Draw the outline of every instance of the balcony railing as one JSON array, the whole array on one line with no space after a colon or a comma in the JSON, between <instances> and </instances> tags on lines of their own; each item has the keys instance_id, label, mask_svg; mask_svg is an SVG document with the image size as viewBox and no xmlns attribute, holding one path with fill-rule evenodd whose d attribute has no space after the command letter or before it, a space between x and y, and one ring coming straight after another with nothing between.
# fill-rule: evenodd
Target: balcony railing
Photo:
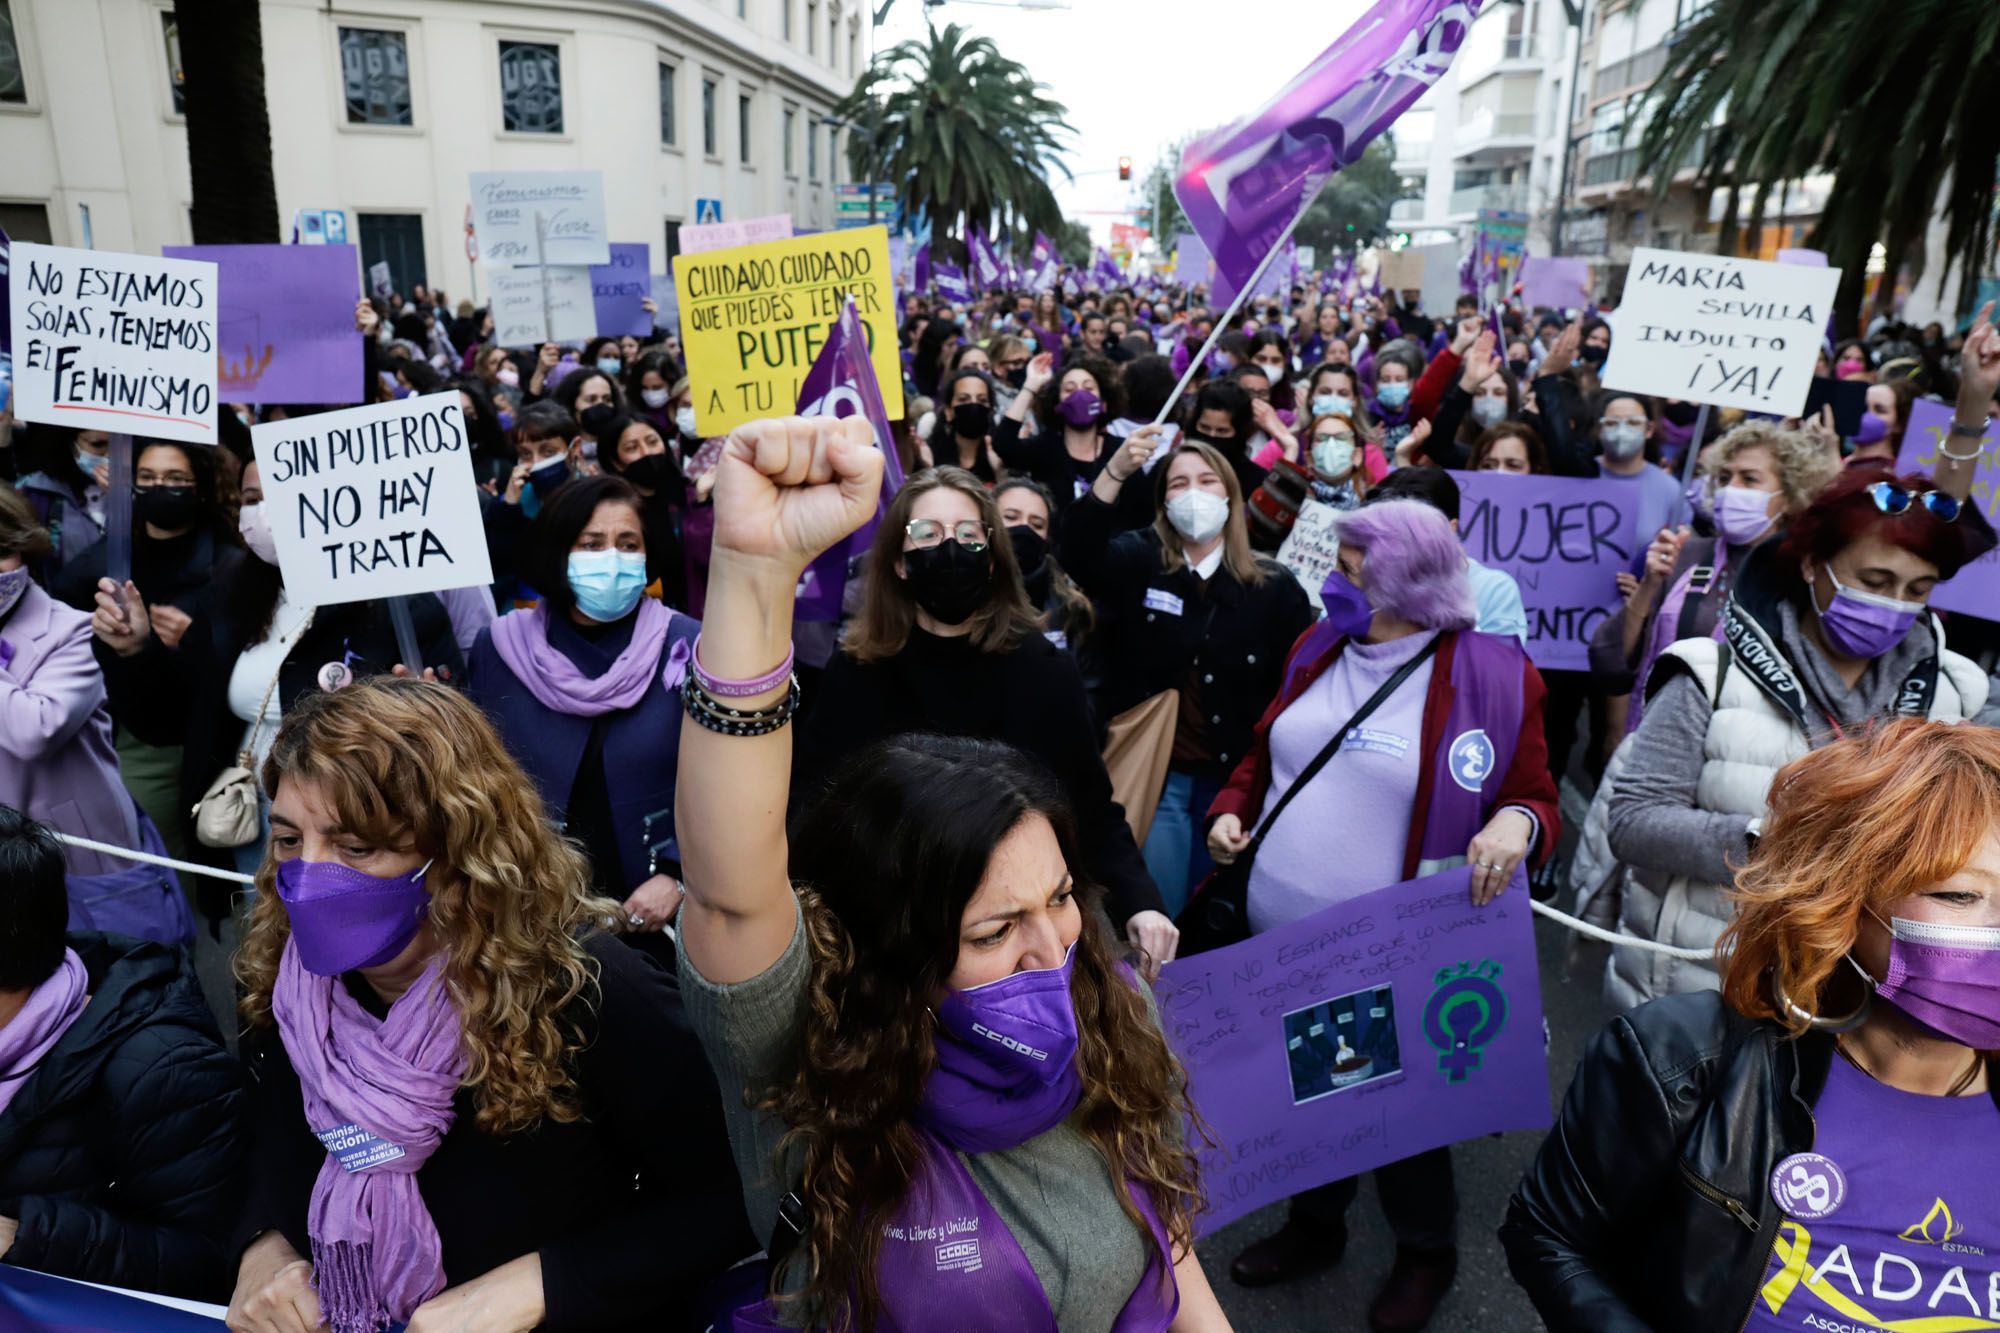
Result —
<instances>
[{"instance_id":1,"label":"balcony railing","mask_svg":"<svg viewBox=\"0 0 2000 1333\"><path fill-rule=\"evenodd\" d=\"M1423 218L1425 210L1425 200L1419 197L1393 201L1388 214L1391 221L1417 221Z\"/></svg>"},{"instance_id":2,"label":"balcony railing","mask_svg":"<svg viewBox=\"0 0 2000 1333\"><path fill-rule=\"evenodd\" d=\"M1664 44L1657 44L1626 58L1600 67L1593 78L1592 97L1602 99L1631 89L1649 86L1665 68L1669 48Z\"/></svg>"},{"instance_id":3,"label":"balcony railing","mask_svg":"<svg viewBox=\"0 0 2000 1333\"><path fill-rule=\"evenodd\" d=\"M1454 147L1461 153L1473 150L1495 139L1519 138L1530 139L1534 136L1536 118L1533 112L1499 113L1481 110L1458 123L1454 136Z\"/></svg>"},{"instance_id":4,"label":"balcony railing","mask_svg":"<svg viewBox=\"0 0 2000 1333\"><path fill-rule=\"evenodd\" d=\"M1526 212L1527 190L1525 184L1499 185L1490 184L1456 189L1450 195L1450 211L1454 214L1473 213L1483 210Z\"/></svg>"},{"instance_id":5,"label":"balcony railing","mask_svg":"<svg viewBox=\"0 0 2000 1333\"><path fill-rule=\"evenodd\" d=\"M1586 157L1583 166L1581 185L1586 186L1606 185L1632 180L1638 170L1639 156L1635 143L1622 148L1594 153ZM1692 143L1675 168L1675 174L1700 165L1708 152L1712 131L1704 131Z\"/></svg>"}]
</instances>

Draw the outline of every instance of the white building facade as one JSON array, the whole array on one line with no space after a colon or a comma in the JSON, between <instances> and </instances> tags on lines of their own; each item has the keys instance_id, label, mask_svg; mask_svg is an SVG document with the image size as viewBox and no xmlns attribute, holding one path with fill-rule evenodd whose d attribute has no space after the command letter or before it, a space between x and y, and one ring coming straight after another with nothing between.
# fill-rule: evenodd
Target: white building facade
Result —
<instances>
[{"instance_id":1,"label":"white building facade","mask_svg":"<svg viewBox=\"0 0 2000 1333\"><path fill-rule=\"evenodd\" d=\"M601 170L612 240L649 243L653 271L664 271L683 223L789 213L801 230L834 227L836 183L845 181L846 132L828 118L871 57L864 0L270 0L262 0L262 41L278 206L286 226L296 210L339 209L365 263L388 262L400 290L422 281L458 297L473 294L464 228L472 170ZM160 0L0 0L0 226L19 239L147 253L192 240L185 121L179 110L180 50L171 4Z\"/></svg>"}]
</instances>

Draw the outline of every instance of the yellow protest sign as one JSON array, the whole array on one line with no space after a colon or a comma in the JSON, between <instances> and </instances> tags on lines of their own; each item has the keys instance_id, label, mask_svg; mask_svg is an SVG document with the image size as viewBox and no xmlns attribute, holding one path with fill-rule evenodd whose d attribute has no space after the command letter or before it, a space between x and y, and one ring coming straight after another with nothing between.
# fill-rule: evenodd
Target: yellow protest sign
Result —
<instances>
[{"instance_id":1,"label":"yellow protest sign","mask_svg":"<svg viewBox=\"0 0 2000 1333\"><path fill-rule=\"evenodd\" d=\"M870 353L889 420L903 415L902 375L886 227L879 225L678 256L674 263L674 279L681 310L682 344L701 436L716 437L747 421L794 412L801 384L851 294L869 336Z\"/></svg>"}]
</instances>

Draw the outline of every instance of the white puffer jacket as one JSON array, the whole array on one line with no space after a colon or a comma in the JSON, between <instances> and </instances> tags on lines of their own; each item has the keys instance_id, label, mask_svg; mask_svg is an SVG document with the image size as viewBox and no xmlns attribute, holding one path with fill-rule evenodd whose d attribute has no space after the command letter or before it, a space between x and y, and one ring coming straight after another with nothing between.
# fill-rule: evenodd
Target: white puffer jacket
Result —
<instances>
[{"instance_id":1,"label":"white puffer jacket","mask_svg":"<svg viewBox=\"0 0 2000 1333\"><path fill-rule=\"evenodd\" d=\"M1665 651L1685 666L1713 704L1696 798L1698 809L1753 818L1766 815L1769 786L1780 768L1809 751L1810 741L1796 718L1761 685L1755 672L1729 657L1731 648L1705 638L1682 640ZM1733 914L1724 886L1617 865L1605 834L1610 796L1630 741L1629 737L1609 766L1590 808L1576 862L1580 915L1605 923L1615 919L1619 933L1685 948L1711 950ZM1714 967L1646 950L1613 948L1607 967L1604 998L1615 1014L1665 994L1720 987ZM1933 617L1932 628L1940 647L1936 687L1926 714L1932 721L1961 722L1979 711L1988 694L1988 677L1968 659L1945 648L1942 628Z\"/></svg>"}]
</instances>

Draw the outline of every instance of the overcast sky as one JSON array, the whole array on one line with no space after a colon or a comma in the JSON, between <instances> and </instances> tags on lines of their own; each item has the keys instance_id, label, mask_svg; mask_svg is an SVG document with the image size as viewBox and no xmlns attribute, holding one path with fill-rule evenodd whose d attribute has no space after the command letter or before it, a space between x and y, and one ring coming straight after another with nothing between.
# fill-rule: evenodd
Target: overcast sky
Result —
<instances>
[{"instance_id":1,"label":"overcast sky","mask_svg":"<svg viewBox=\"0 0 2000 1333\"><path fill-rule=\"evenodd\" d=\"M1067 10L1027 10L956 0L926 10L921 0L898 0L876 37L878 51L924 34L926 12L940 29L951 22L992 39L1004 55L1021 63L1069 109L1068 121L1077 130L1067 159L1076 181L1053 183L1066 215L1085 222L1103 240L1116 212L1138 202L1138 184L1160 153L1183 136L1241 117L1255 109L1366 10L1368 0L1262 0L1232 12L1211 0L1069 0ZM1120 155L1134 159L1134 182L1121 185L1115 171Z\"/></svg>"}]
</instances>

